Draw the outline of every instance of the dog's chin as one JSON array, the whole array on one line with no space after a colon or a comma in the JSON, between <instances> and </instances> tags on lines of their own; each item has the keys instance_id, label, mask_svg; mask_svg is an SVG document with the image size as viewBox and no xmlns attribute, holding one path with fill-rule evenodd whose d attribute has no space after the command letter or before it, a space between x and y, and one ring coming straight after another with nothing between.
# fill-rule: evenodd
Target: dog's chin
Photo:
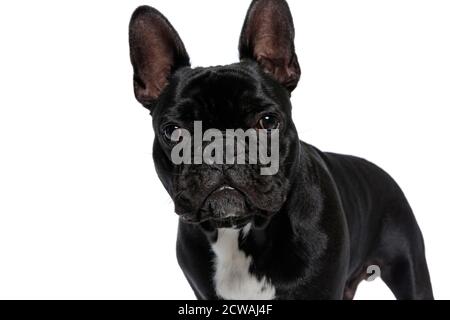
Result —
<instances>
[{"instance_id":1,"label":"dog's chin","mask_svg":"<svg viewBox=\"0 0 450 320\"><path fill-rule=\"evenodd\" d=\"M252 222L253 218L253 216L249 215L248 216L238 217L229 217L221 218L217 219L213 218L206 220L201 223L202 227L207 228L205 229L211 228L215 229L224 228L229 228L240 229L244 227L248 224Z\"/></svg>"},{"instance_id":2,"label":"dog's chin","mask_svg":"<svg viewBox=\"0 0 450 320\"><path fill-rule=\"evenodd\" d=\"M257 216L252 214L248 214L243 216L238 216L218 217L212 216L206 217L202 219L188 219L180 215L180 221L184 223L201 226L204 230L211 230L223 228L227 228L240 229L244 227L249 224L254 224L255 220Z\"/></svg>"},{"instance_id":3,"label":"dog's chin","mask_svg":"<svg viewBox=\"0 0 450 320\"><path fill-rule=\"evenodd\" d=\"M242 229L248 226L255 229L264 229L268 224L272 216L252 215L244 217L235 217L219 219L213 219L213 218L203 221L197 224L206 232L213 232L218 229Z\"/></svg>"}]
</instances>

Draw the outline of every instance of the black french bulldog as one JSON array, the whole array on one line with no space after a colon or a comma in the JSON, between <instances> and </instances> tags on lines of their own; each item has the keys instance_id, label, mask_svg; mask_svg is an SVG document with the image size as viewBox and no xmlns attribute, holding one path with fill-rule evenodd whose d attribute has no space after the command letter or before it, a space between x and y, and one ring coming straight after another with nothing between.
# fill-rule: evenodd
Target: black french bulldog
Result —
<instances>
[{"instance_id":1,"label":"black french bulldog","mask_svg":"<svg viewBox=\"0 0 450 320\"><path fill-rule=\"evenodd\" d=\"M422 235L403 192L390 176L372 163L357 157L322 152L299 139L291 115L290 94L296 87L300 77L300 69L294 47L294 26L289 8L285 0L253 0L245 20L239 44L240 62L232 65L191 69L189 57L179 36L167 19L154 8L142 6L135 11L130 21L129 40L134 76L134 89L137 100L152 113L155 136L153 154L156 169L160 179L175 203L175 212L180 215L177 245L178 262L198 299L352 299L360 281L371 275L366 272L369 266L378 265L381 277L398 299L434 299L425 257ZM279 129L279 171L274 175L261 175L257 165L174 164L170 157L172 146L171 135L181 128L192 130L195 120L202 121L204 129Z\"/></svg>"}]
</instances>

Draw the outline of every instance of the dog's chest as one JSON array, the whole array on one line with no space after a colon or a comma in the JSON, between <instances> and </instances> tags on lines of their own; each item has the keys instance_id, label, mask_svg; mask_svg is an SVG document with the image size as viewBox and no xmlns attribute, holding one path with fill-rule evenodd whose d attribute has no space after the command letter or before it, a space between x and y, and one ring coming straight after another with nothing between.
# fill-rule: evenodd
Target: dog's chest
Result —
<instances>
[{"instance_id":1,"label":"dog's chest","mask_svg":"<svg viewBox=\"0 0 450 320\"><path fill-rule=\"evenodd\" d=\"M216 293L220 298L234 300L267 300L275 298L275 288L266 277L259 278L249 272L252 261L252 257L246 255L243 251L239 249L239 235L241 231L233 229L219 229L217 241L212 245L212 249L215 255L215 270L214 281Z\"/></svg>"}]
</instances>

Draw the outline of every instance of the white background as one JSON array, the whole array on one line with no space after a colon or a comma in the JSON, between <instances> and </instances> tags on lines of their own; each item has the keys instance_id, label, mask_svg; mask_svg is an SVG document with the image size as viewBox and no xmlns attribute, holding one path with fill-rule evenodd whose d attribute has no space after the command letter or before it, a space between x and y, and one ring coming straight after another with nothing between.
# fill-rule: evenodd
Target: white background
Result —
<instances>
[{"instance_id":1,"label":"white background","mask_svg":"<svg viewBox=\"0 0 450 320\"><path fill-rule=\"evenodd\" d=\"M171 201L155 174L151 154L153 135L150 115L134 100L127 34L129 18L137 5L151 4L165 14L180 33L195 66L225 64L237 61L238 36L250 1L198 0L80 1L0 1L0 298L70 298L181 299L194 297L176 262L175 247L177 220ZM371 160L390 172L403 188L415 212L425 238L429 265L436 298L450 299L450 262L448 253L450 210L449 182L450 178L449 127L450 89L450 4L444 0L384 0L380 1L342 0L291 1L289 1L297 29L296 45L303 73L300 84L293 96L293 114L302 139L324 150L358 155ZM370 283L362 283L357 294L360 299L389 299L393 297L381 280Z\"/></svg>"}]
</instances>

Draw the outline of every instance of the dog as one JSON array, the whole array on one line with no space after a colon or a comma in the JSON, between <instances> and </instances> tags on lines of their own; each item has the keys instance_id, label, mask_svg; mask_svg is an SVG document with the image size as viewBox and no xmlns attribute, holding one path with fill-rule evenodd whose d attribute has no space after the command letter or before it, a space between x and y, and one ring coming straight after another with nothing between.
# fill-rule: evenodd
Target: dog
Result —
<instances>
[{"instance_id":1,"label":"dog","mask_svg":"<svg viewBox=\"0 0 450 320\"><path fill-rule=\"evenodd\" d=\"M179 221L176 251L179 265L198 299L352 299L359 283L371 275L367 270L375 266L379 269L381 278L391 290L397 299L434 299L426 260L422 235L409 204L400 188L388 174L374 164L357 157L324 152L299 139L291 114L290 95L298 84L301 72L294 46L294 26L288 3L283 0L253 0L247 13L239 41L240 62L230 65L191 69L189 56L176 30L162 14L152 7L141 6L133 13L129 27L130 55L134 73L134 97L151 112L155 136L153 147L153 158L158 176L173 200ZM171 156L174 146L173 137L182 131L192 132L195 121L202 121L203 131L214 128L222 132L231 129L278 130L279 168L274 175L261 175L261 164L173 163Z\"/></svg>"}]
</instances>

